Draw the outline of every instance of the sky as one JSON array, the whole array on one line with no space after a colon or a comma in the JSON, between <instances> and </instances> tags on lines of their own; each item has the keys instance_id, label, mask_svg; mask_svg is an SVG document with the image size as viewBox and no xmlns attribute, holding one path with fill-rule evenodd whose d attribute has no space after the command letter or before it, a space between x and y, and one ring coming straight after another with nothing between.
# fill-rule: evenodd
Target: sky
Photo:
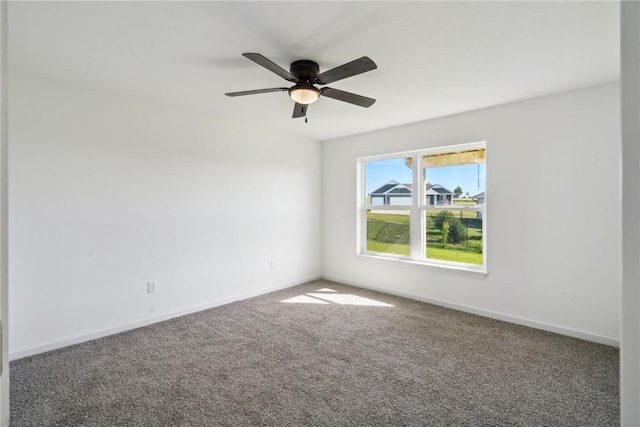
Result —
<instances>
[{"instance_id":1,"label":"sky","mask_svg":"<svg viewBox=\"0 0 640 427\"><path fill-rule=\"evenodd\" d=\"M461 186L463 196L468 192L469 196L473 196L485 190L485 163L478 165L474 164L457 166L452 166L432 168L427 168L427 182L434 184L439 184L453 192L457 186ZM391 180L394 180L400 183L412 183L412 170L406 166L403 158L383 160L366 162L367 193L370 193ZM478 172L480 175L480 185L478 188Z\"/></svg>"}]
</instances>

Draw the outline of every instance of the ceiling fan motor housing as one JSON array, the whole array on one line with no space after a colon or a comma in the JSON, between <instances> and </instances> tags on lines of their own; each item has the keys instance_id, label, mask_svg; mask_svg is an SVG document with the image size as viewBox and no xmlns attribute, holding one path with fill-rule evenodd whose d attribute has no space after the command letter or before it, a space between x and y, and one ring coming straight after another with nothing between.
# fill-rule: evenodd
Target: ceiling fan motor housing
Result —
<instances>
[{"instance_id":1,"label":"ceiling fan motor housing","mask_svg":"<svg viewBox=\"0 0 640 427\"><path fill-rule=\"evenodd\" d=\"M319 73L319 66L316 62L308 60L299 60L292 63L290 69L290 73L297 78L300 82L312 82Z\"/></svg>"}]
</instances>

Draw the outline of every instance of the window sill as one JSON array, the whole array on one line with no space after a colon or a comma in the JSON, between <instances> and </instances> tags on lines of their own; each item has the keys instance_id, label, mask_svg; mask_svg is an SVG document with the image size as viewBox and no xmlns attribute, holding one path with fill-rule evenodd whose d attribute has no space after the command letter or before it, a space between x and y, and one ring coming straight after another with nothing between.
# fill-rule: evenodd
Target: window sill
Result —
<instances>
[{"instance_id":1,"label":"window sill","mask_svg":"<svg viewBox=\"0 0 640 427\"><path fill-rule=\"evenodd\" d=\"M418 261L402 257L386 256L388 255L369 253L359 253L358 256L366 258L401 263L426 268L438 272L459 275L481 279L485 279L489 274L488 272L481 270L450 265L435 263L424 261Z\"/></svg>"}]
</instances>

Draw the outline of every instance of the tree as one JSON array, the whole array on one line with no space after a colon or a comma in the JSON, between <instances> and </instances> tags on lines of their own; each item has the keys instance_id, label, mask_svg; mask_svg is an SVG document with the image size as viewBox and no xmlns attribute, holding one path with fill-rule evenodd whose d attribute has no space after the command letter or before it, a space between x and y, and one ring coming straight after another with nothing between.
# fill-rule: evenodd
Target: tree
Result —
<instances>
[{"instance_id":1,"label":"tree","mask_svg":"<svg viewBox=\"0 0 640 427\"><path fill-rule=\"evenodd\" d=\"M453 216L452 212L448 211L439 211L434 217L434 227L442 231L443 243L461 243L467 240L467 227L463 225L462 221L460 219Z\"/></svg>"},{"instance_id":2,"label":"tree","mask_svg":"<svg viewBox=\"0 0 640 427\"><path fill-rule=\"evenodd\" d=\"M450 243L462 243L467 240L467 228L460 219L453 217L455 218L450 218L446 221L449 225L448 239L446 240Z\"/></svg>"},{"instance_id":3,"label":"tree","mask_svg":"<svg viewBox=\"0 0 640 427\"><path fill-rule=\"evenodd\" d=\"M456 196L456 198L459 198L463 192L463 191L460 186L459 186L455 188L454 192Z\"/></svg>"},{"instance_id":4,"label":"tree","mask_svg":"<svg viewBox=\"0 0 640 427\"><path fill-rule=\"evenodd\" d=\"M449 223L446 219L442 224L441 235L442 233L442 240L443 246L447 247L445 246L448 241L449 237L450 225Z\"/></svg>"},{"instance_id":5,"label":"tree","mask_svg":"<svg viewBox=\"0 0 640 427\"><path fill-rule=\"evenodd\" d=\"M466 194L466 198L469 198L469 192L468 191L464 194Z\"/></svg>"},{"instance_id":6,"label":"tree","mask_svg":"<svg viewBox=\"0 0 640 427\"><path fill-rule=\"evenodd\" d=\"M442 230L443 226L443 223L447 220L451 218L453 218L453 214L449 211L440 211L435 215L434 220L434 224L435 228Z\"/></svg>"}]
</instances>

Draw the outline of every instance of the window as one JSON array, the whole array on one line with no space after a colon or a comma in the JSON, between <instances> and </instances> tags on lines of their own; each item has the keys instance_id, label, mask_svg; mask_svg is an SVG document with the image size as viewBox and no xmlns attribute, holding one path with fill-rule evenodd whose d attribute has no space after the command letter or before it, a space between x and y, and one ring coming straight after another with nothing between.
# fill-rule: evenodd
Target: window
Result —
<instances>
[{"instance_id":1,"label":"window","mask_svg":"<svg viewBox=\"0 0 640 427\"><path fill-rule=\"evenodd\" d=\"M483 142L359 159L360 174L359 183L359 254L374 255L428 264L461 268L486 272L486 205L485 172L486 146Z\"/></svg>"}]
</instances>

